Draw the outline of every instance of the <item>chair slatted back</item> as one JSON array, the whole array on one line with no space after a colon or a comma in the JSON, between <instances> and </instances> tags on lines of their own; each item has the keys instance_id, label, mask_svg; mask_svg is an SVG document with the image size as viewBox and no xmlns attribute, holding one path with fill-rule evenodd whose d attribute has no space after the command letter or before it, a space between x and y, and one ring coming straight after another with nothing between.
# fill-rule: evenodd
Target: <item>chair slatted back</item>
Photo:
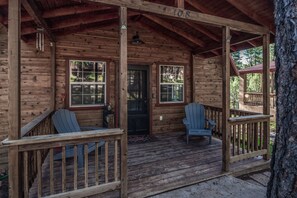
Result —
<instances>
[{"instance_id":1,"label":"chair slatted back","mask_svg":"<svg viewBox=\"0 0 297 198\"><path fill-rule=\"evenodd\" d=\"M205 127L205 117L204 106L198 103L191 103L185 106L186 117L189 123L189 128L192 129L204 129Z\"/></svg>"},{"instance_id":2,"label":"chair slatted back","mask_svg":"<svg viewBox=\"0 0 297 198\"><path fill-rule=\"evenodd\" d=\"M82 131L81 130L78 123L74 112L72 112L66 109L58 109L60 110L56 111L52 118L54 126L58 132L59 133L78 132Z\"/></svg>"}]
</instances>

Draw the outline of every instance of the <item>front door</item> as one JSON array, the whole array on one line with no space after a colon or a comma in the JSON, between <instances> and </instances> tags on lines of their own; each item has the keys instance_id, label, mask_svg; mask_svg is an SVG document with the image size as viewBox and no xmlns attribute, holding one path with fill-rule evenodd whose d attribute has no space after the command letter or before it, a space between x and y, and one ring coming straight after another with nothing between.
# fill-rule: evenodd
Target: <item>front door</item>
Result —
<instances>
[{"instance_id":1,"label":"front door","mask_svg":"<svg viewBox=\"0 0 297 198\"><path fill-rule=\"evenodd\" d=\"M149 122L148 99L148 82L147 84L148 76L148 68L141 66L129 66L128 73L128 93L127 97L128 103L128 134L130 135L149 134Z\"/></svg>"}]
</instances>

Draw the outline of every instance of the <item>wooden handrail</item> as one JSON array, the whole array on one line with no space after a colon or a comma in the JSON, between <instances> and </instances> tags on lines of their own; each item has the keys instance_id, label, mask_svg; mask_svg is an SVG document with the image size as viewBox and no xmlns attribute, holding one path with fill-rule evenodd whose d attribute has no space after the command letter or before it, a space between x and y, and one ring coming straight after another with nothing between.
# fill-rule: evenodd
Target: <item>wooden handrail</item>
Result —
<instances>
[{"instance_id":1,"label":"wooden handrail","mask_svg":"<svg viewBox=\"0 0 297 198\"><path fill-rule=\"evenodd\" d=\"M5 146L17 146L26 145L43 144L50 143L63 142L67 142L67 144L74 142L76 142L76 140L80 140L94 138L105 138L113 136L122 135L124 130L117 128L114 129L98 130L87 131L81 132L76 132L59 134L43 135L37 136L23 137L22 139L16 140L10 140L6 139L1 143Z\"/></svg>"},{"instance_id":2,"label":"wooden handrail","mask_svg":"<svg viewBox=\"0 0 297 198\"><path fill-rule=\"evenodd\" d=\"M21 137L23 137L34 128L38 125L50 115L53 111L52 110L48 110L46 111L40 115L38 116L30 122L21 128Z\"/></svg>"},{"instance_id":3,"label":"wooden handrail","mask_svg":"<svg viewBox=\"0 0 297 198\"><path fill-rule=\"evenodd\" d=\"M260 114L262 115L252 115L236 117L229 118L228 120L232 125L235 124L244 123L261 122L266 121L272 117L272 115L266 115Z\"/></svg>"}]
</instances>

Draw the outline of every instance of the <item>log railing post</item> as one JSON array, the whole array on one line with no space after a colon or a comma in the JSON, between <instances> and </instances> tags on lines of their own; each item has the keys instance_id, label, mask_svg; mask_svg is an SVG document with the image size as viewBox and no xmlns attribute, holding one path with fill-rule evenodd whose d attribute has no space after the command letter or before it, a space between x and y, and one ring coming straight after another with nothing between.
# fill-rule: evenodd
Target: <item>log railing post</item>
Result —
<instances>
[{"instance_id":1,"label":"log railing post","mask_svg":"<svg viewBox=\"0 0 297 198\"><path fill-rule=\"evenodd\" d=\"M270 85L269 81L270 63L270 52L269 48L270 40L270 36L269 34L265 34L264 36L263 34L263 75L262 79L263 87L263 114L266 115L270 115L270 89L269 85ZM269 152L270 144L270 122L269 120L263 124L264 136L263 141L264 139L264 149L267 149L267 155L264 156L264 159L269 160L270 158L270 150Z\"/></svg>"},{"instance_id":2,"label":"log railing post","mask_svg":"<svg viewBox=\"0 0 297 198\"><path fill-rule=\"evenodd\" d=\"M231 38L230 33L230 29L227 25L226 27L223 27L223 35L222 42L223 44L222 49L223 69L222 73L223 81L223 88L222 113L222 124L223 146L222 150L223 162L223 168L222 166L223 171L229 171L230 157L230 125L228 121L228 120L230 116L230 58L229 60L230 54L230 42Z\"/></svg>"},{"instance_id":3,"label":"log railing post","mask_svg":"<svg viewBox=\"0 0 297 198\"><path fill-rule=\"evenodd\" d=\"M9 125L8 140L14 140L19 139L21 135L20 112L20 53L20 31L21 21L20 23L21 7L20 0L10 0L8 7L8 80L9 84L8 99L8 115ZM10 197L15 198L22 197L22 187L20 167L20 156L18 152L18 146L10 147L8 153L9 177L9 193Z\"/></svg>"},{"instance_id":4,"label":"log railing post","mask_svg":"<svg viewBox=\"0 0 297 198\"><path fill-rule=\"evenodd\" d=\"M120 7L119 10L120 22L119 26L120 28L119 33L120 39L119 37L120 43L120 61L119 72L120 76L119 85L119 96L120 128L124 130L124 134L121 143L121 197L127 197L127 193L128 181L127 176L128 178L127 171L127 148L128 144L127 135L127 83L127 29L127 8L125 7Z\"/></svg>"}]
</instances>

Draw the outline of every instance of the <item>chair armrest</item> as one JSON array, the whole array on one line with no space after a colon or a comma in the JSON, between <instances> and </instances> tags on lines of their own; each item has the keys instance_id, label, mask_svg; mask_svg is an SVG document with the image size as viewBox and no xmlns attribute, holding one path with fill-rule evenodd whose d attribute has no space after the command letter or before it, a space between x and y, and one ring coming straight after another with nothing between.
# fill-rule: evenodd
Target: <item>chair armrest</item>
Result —
<instances>
[{"instance_id":1,"label":"chair armrest","mask_svg":"<svg viewBox=\"0 0 297 198\"><path fill-rule=\"evenodd\" d=\"M105 130L106 128L91 126L83 126L85 127L80 127L82 131L98 130Z\"/></svg>"},{"instance_id":2,"label":"chair armrest","mask_svg":"<svg viewBox=\"0 0 297 198\"><path fill-rule=\"evenodd\" d=\"M210 126L211 131L216 125L215 121L206 119Z\"/></svg>"}]
</instances>

